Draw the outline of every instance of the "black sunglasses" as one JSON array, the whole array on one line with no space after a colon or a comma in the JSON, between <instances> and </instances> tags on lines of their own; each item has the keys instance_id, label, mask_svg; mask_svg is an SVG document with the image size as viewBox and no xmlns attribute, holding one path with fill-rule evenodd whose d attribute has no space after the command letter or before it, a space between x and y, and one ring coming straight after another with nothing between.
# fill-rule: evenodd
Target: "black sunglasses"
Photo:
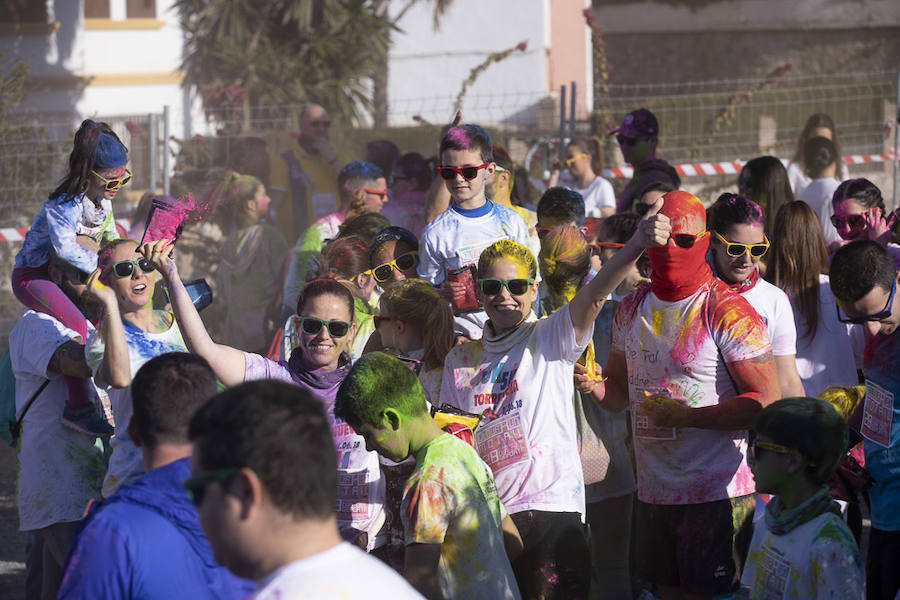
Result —
<instances>
[{"instance_id":1,"label":"black sunglasses","mask_svg":"<svg viewBox=\"0 0 900 600\"><path fill-rule=\"evenodd\" d=\"M136 265L139 267L142 272L147 273L154 272L155 268L152 262L145 258L141 258L133 261L121 261L114 264L108 269L112 271L117 278L127 278L132 276Z\"/></svg>"},{"instance_id":2,"label":"black sunglasses","mask_svg":"<svg viewBox=\"0 0 900 600\"><path fill-rule=\"evenodd\" d=\"M650 138L640 137L631 137L625 136L621 134L617 134L616 139L619 145L625 145L632 146L642 141L645 141Z\"/></svg>"},{"instance_id":3,"label":"black sunglasses","mask_svg":"<svg viewBox=\"0 0 900 600\"><path fill-rule=\"evenodd\" d=\"M846 226L851 229L859 229L865 226L865 217L862 215L850 215L844 216L832 215L830 218L831 222L836 229Z\"/></svg>"},{"instance_id":4,"label":"black sunglasses","mask_svg":"<svg viewBox=\"0 0 900 600\"><path fill-rule=\"evenodd\" d=\"M479 284L483 293L487 296L495 296L500 294L503 287L506 287L510 294L514 296L520 296L525 294L528 290L529 286L534 283L534 279L518 278L506 280L498 279L480 279Z\"/></svg>"},{"instance_id":5,"label":"black sunglasses","mask_svg":"<svg viewBox=\"0 0 900 600\"><path fill-rule=\"evenodd\" d=\"M839 321L848 324L862 324L873 321L880 321L892 315L892 306L894 297L896 290L896 279L895 277L886 306L882 311L871 315L860 317L848 317L840 308L836 302L836 309Z\"/></svg>"},{"instance_id":6,"label":"black sunglasses","mask_svg":"<svg viewBox=\"0 0 900 600\"><path fill-rule=\"evenodd\" d=\"M686 234L675 234L672 236L676 245L681 248L686 249L692 248L696 241L708 234L708 231L703 231L696 235Z\"/></svg>"},{"instance_id":7,"label":"black sunglasses","mask_svg":"<svg viewBox=\"0 0 900 600\"><path fill-rule=\"evenodd\" d=\"M311 335L317 335L322 331L323 327L327 327L329 334L332 338L341 338L347 335L351 326L349 322L338 320L325 321L314 317L302 316L299 319L301 324L301 328L304 333Z\"/></svg>"}]
</instances>

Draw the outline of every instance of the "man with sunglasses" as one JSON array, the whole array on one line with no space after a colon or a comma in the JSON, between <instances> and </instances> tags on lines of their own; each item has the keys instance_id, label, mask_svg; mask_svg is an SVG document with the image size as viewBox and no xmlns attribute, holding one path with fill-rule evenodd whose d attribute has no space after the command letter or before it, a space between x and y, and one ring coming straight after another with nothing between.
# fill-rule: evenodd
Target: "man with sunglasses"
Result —
<instances>
[{"instance_id":1,"label":"man with sunglasses","mask_svg":"<svg viewBox=\"0 0 900 600\"><path fill-rule=\"evenodd\" d=\"M900 511L896 510L900 502L900 386L900 301L895 297L900 276L888 252L877 241L853 241L837 251L832 261L829 274L831 289L837 302L838 316L842 322L863 324L866 331L863 371L866 381L866 395L860 432L864 435L865 466L876 481L869 491L872 525L867 564L867 580L868 598L893 599L900 589Z\"/></svg>"},{"instance_id":2,"label":"man with sunglasses","mask_svg":"<svg viewBox=\"0 0 900 600\"><path fill-rule=\"evenodd\" d=\"M650 283L641 285L620 303L613 321L612 344L605 375L609 378L593 392L604 408L617 411L630 405L638 479L638 504L635 512L638 575L658 585L664 599L686 593L709 597L736 591L747 548L755 500L752 476L746 459L747 435L758 411L780 397L777 375L768 336L762 319L742 297L714 277L705 259L710 240L703 203L688 192L675 191L664 194L661 212L671 220L672 232L666 246L648 249L651 268Z\"/></svg>"},{"instance_id":3,"label":"man with sunglasses","mask_svg":"<svg viewBox=\"0 0 900 600\"><path fill-rule=\"evenodd\" d=\"M449 128L442 138L439 149L440 163L438 173L450 195L450 206L426 226L420 240L418 273L420 277L438 288L442 296L452 304L457 312L467 297L474 297L474 279L469 279L471 285L448 281L448 274L477 263L482 250L501 239L511 239L525 245L536 255L539 249L529 235L527 223L516 212L487 198L485 192L486 182L495 172L492 141L489 133L478 125L464 124ZM480 339L487 317L482 309L457 316L457 332L471 339Z\"/></svg>"},{"instance_id":4,"label":"man with sunglasses","mask_svg":"<svg viewBox=\"0 0 900 600\"><path fill-rule=\"evenodd\" d=\"M67 600L105 598L204 598L220 600L246 598L253 590L252 582L237 578L216 562L198 521L197 513L183 483L191 475L191 447L187 436L190 417L218 391L216 377L205 360L193 354L175 352L157 356L143 365L134 378L133 415L128 425L129 435L139 447L146 473L133 483L121 487L114 495L93 505L68 557L59 597Z\"/></svg>"},{"instance_id":5,"label":"man with sunglasses","mask_svg":"<svg viewBox=\"0 0 900 600\"><path fill-rule=\"evenodd\" d=\"M315 220L328 214L337 208L340 186L335 184L341 168L349 159L334 149L329 134L331 123L327 110L319 104L310 103L304 106L300 116L299 132L295 134L296 144L285 143L279 153L280 158L271 161L269 191L290 195L292 201L284 204L282 213L285 237L290 240L294 239Z\"/></svg>"},{"instance_id":6,"label":"man with sunglasses","mask_svg":"<svg viewBox=\"0 0 900 600\"><path fill-rule=\"evenodd\" d=\"M666 181L676 189L680 186L680 180L672 167L664 160L657 158L657 151L659 127L657 119L652 112L644 108L640 108L629 113L625 116L619 128L609 134L614 135L622 153L624 160L634 168L632 179L628 182L620 193L617 200L617 212L623 212L628 210L646 185L652 181Z\"/></svg>"}]
</instances>

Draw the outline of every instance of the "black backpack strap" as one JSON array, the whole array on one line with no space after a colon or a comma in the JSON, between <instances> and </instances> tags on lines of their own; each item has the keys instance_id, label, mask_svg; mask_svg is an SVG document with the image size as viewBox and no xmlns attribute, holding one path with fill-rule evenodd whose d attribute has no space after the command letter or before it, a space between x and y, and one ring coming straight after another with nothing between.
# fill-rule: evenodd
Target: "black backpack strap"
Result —
<instances>
[{"instance_id":1,"label":"black backpack strap","mask_svg":"<svg viewBox=\"0 0 900 600\"><path fill-rule=\"evenodd\" d=\"M10 423L10 429L13 439L17 439L20 435L22 422L28 410L37 398L50 382L49 378L44 380L44 381L27 402L21 415L14 424Z\"/></svg>"}]
</instances>

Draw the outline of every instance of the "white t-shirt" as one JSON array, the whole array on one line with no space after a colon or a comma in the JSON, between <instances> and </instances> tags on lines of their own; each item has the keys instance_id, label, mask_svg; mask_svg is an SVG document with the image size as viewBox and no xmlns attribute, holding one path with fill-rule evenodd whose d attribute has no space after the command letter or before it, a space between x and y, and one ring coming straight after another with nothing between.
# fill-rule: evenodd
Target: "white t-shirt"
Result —
<instances>
[{"instance_id":1,"label":"white t-shirt","mask_svg":"<svg viewBox=\"0 0 900 600\"><path fill-rule=\"evenodd\" d=\"M601 208L608 207L616 208L616 198L614 190L610 182L601 176L597 176L586 188L582 189L572 186L571 188L581 194L584 200L585 212L585 217L601 217Z\"/></svg>"},{"instance_id":2,"label":"white t-shirt","mask_svg":"<svg viewBox=\"0 0 900 600\"><path fill-rule=\"evenodd\" d=\"M60 422L68 397L65 381L61 375L48 371L48 365L53 355L62 344L79 337L76 332L67 328L51 316L29 310L16 324L8 336L12 369L16 379L16 416L21 417L27 402L47 378L51 381L35 400L23 417L18 477L18 495L19 525L21 531L36 530L56 523L80 521L89 500L98 497L106 466L102 446L96 439L65 427ZM91 381L85 383L89 391L96 392Z\"/></svg>"},{"instance_id":3,"label":"white t-shirt","mask_svg":"<svg viewBox=\"0 0 900 600\"><path fill-rule=\"evenodd\" d=\"M805 187L810 183L810 179L795 162L791 162L787 167L787 173L790 185L794 194L795 198L799 198Z\"/></svg>"},{"instance_id":4,"label":"white t-shirt","mask_svg":"<svg viewBox=\"0 0 900 600\"><path fill-rule=\"evenodd\" d=\"M613 323L612 348L625 354L637 468L639 500L650 504L671 505L697 504L750 494L755 491L753 476L746 461L747 431L725 431L694 428L656 427L641 411L645 391L666 395L692 408L716 405L738 394L727 368L727 364L751 359L769 353L771 349L765 325L747 301L719 280L712 277L696 293L682 300L673 302L662 301L650 291L650 284L643 284L619 304Z\"/></svg>"},{"instance_id":5,"label":"white t-shirt","mask_svg":"<svg viewBox=\"0 0 900 600\"><path fill-rule=\"evenodd\" d=\"M85 349L87 362L93 371L96 383L108 392L116 426L116 432L110 443L112 448L107 475L103 483L103 497L108 498L122 485L129 483L144 473L141 450L133 443L127 431L133 412L131 388L113 388L105 383L99 373L105 350L105 343L98 331L89 335ZM129 351L131 373L132 378L144 363L156 356L169 352L188 352L174 317L170 312L171 324L166 331L159 333L146 332L127 321L123 320L125 336Z\"/></svg>"},{"instance_id":6,"label":"white t-shirt","mask_svg":"<svg viewBox=\"0 0 900 600\"><path fill-rule=\"evenodd\" d=\"M797 340L797 334L791 304L787 295L779 288L760 278L755 286L749 290L741 294L759 314L766 325L774 356L787 356L796 354Z\"/></svg>"},{"instance_id":7,"label":"white t-shirt","mask_svg":"<svg viewBox=\"0 0 900 600\"><path fill-rule=\"evenodd\" d=\"M453 204L426 227L420 240L418 274L424 280L436 286L445 281L447 268L453 270L477 263L481 252L495 242L504 239L511 239L526 246L537 256L537 249L532 247L532 240L528 233L528 226L519 214L509 208L488 200L485 205L478 209L464 210Z\"/></svg>"},{"instance_id":8,"label":"white t-shirt","mask_svg":"<svg viewBox=\"0 0 900 600\"><path fill-rule=\"evenodd\" d=\"M343 541L336 546L310 557L293 562L278 569L257 583L257 589L252 600L340 600L362 598L369 600L422 600L422 596L397 573L377 559Z\"/></svg>"},{"instance_id":9,"label":"white t-shirt","mask_svg":"<svg viewBox=\"0 0 900 600\"><path fill-rule=\"evenodd\" d=\"M529 510L585 513L584 485L578 447L576 420L572 400L574 393L574 365L592 337L589 333L583 340L576 340L568 305L547 317L536 320L533 314L519 327L493 341L486 336L483 340L456 346L446 357L440 401L484 417L475 431L475 444L480 456L491 467L501 499L510 514Z\"/></svg>"},{"instance_id":10,"label":"white t-shirt","mask_svg":"<svg viewBox=\"0 0 900 600\"><path fill-rule=\"evenodd\" d=\"M822 226L826 244L842 240L830 220L833 213L832 197L835 190L841 184L836 179L829 177L812 179L799 196L799 199L807 203L816 213Z\"/></svg>"},{"instance_id":11,"label":"white t-shirt","mask_svg":"<svg viewBox=\"0 0 900 600\"><path fill-rule=\"evenodd\" d=\"M862 354L865 341L865 333L862 326L842 323L838 319L835 299L829 286L829 277L821 273L819 277L818 298L818 324L815 336L811 340L806 334L806 322L796 305L793 310L797 334L797 353L796 358L797 368L808 396L818 396L828 387L833 385L850 386L859 384L857 370L862 368Z\"/></svg>"},{"instance_id":12,"label":"white t-shirt","mask_svg":"<svg viewBox=\"0 0 900 600\"><path fill-rule=\"evenodd\" d=\"M852 534L838 515L826 512L782 535L775 535L769 530L764 518L755 523L747 561L741 579L741 588L749 588L749 599L767 600L771 598L833 600L863 600L865 596L865 574L862 560Z\"/></svg>"}]
</instances>

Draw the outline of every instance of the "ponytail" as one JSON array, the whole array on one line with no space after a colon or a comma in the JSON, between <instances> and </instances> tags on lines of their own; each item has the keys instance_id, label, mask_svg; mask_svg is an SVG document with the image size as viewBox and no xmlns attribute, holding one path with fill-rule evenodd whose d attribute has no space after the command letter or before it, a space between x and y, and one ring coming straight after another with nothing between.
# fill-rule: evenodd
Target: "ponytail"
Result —
<instances>
[{"instance_id":1,"label":"ponytail","mask_svg":"<svg viewBox=\"0 0 900 600\"><path fill-rule=\"evenodd\" d=\"M67 200L71 200L86 191L91 175L91 170L106 169L125 165L127 161L127 150L115 133L107 123L85 119L74 136L72 153L70 153L67 173L62 181L49 195L50 199L62 196Z\"/></svg>"},{"instance_id":2,"label":"ponytail","mask_svg":"<svg viewBox=\"0 0 900 600\"><path fill-rule=\"evenodd\" d=\"M455 343L454 322L452 312L449 305L429 283L418 279L408 279L394 284L382 295L380 301L383 308L392 316L420 328L423 336L424 361L426 369L442 368L447 355Z\"/></svg>"}]
</instances>

